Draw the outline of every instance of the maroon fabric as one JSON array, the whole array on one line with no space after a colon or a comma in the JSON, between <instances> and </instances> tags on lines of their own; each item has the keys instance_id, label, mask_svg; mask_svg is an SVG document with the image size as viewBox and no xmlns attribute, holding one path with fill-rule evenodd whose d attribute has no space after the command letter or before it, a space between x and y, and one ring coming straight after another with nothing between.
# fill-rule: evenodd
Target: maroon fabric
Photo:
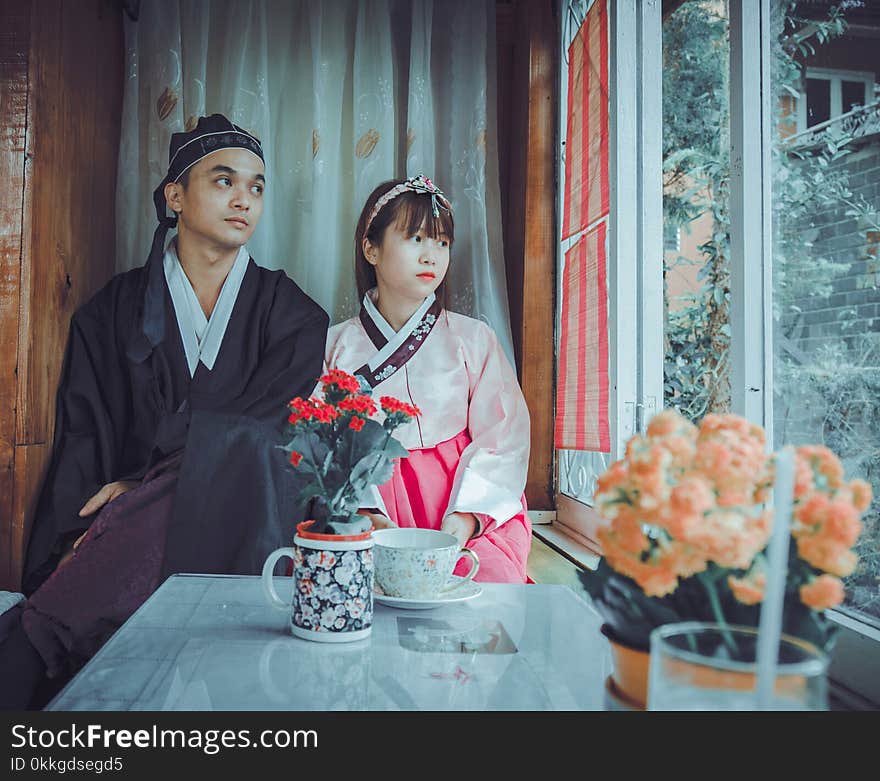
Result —
<instances>
[{"instance_id":1,"label":"maroon fabric","mask_svg":"<svg viewBox=\"0 0 880 781\"><path fill-rule=\"evenodd\" d=\"M67 674L84 664L159 586L167 531L177 482L180 455L165 460L147 474L140 485L105 505L93 523L71 559L59 567L25 603L22 618L24 631L45 662L50 677Z\"/></svg>"}]
</instances>

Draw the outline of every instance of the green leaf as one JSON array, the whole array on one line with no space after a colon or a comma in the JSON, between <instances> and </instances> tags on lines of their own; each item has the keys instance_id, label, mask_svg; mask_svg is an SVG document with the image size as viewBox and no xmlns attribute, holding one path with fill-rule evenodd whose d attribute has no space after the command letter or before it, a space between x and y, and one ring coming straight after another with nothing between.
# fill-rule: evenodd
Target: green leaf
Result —
<instances>
[{"instance_id":1,"label":"green leaf","mask_svg":"<svg viewBox=\"0 0 880 781\"><path fill-rule=\"evenodd\" d=\"M323 488L316 482L309 483L301 489L298 495L299 501L303 503L314 497L319 496L323 493Z\"/></svg>"},{"instance_id":2,"label":"green leaf","mask_svg":"<svg viewBox=\"0 0 880 781\"><path fill-rule=\"evenodd\" d=\"M328 445L323 442L316 433L312 431L307 431L299 434L292 439L288 446L289 450L294 450L302 454L304 460L307 460L317 468L322 465L330 449Z\"/></svg>"},{"instance_id":3,"label":"green leaf","mask_svg":"<svg viewBox=\"0 0 880 781\"><path fill-rule=\"evenodd\" d=\"M380 485L388 481L393 474L394 464L382 452L370 454L361 459L353 468L349 479L352 485L361 485L365 486L371 484Z\"/></svg>"}]
</instances>

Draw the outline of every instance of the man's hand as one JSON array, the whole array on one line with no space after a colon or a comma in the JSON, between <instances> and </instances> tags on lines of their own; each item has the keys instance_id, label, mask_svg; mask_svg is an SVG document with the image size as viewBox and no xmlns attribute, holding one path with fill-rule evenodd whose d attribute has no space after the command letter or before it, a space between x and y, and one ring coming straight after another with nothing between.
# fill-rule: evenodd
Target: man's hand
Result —
<instances>
[{"instance_id":1,"label":"man's hand","mask_svg":"<svg viewBox=\"0 0 880 781\"><path fill-rule=\"evenodd\" d=\"M135 481L117 481L104 486L92 497L86 503L79 512L80 518L93 514L106 504L139 484ZM74 555L80 544L87 534L87 530L75 540L72 545L62 556L57 566L60 567L69 561Z\"/></svg>"},{"instance_id":2,"label":"man's hand","mask_svg":"<svg viewBox=\"0 0 880 781\"><path fill-rule=\"evenodd\" d=\"M64 554L61 558L56 568L60 567L73 557L73 555L88 532L87 530L75 540L71 546Z\"/></svg>"},{"instance_id":3,"label":"man's hand","mask_svg":"<svg viewBox=\"0 0 880 781\"><path fill-rule=\"evenodd\" d=\"M80 517L92 515L105 505L124 493L138 485L137 481L117 481L104 486L93 496L89 499L79 512Z\"/></svg>"},{"instance_id":4,"label":"man's hand","mask_svg":"<svg viewBox=\"0 0 880 781\"><path fill-rule=\"evenodd\" d=\"M476 518L472 513L465 513L453 512L446 516L442 522L440 530L452 534L458 538L461 547L465 547L475 532L478 526Z\"/></svg>"},{"instance_id":5,"label":"man's hand","mask_svg":"<svg viewBox=\"0 0 880 781\"><path fill-rule=\"evenodd\" d=\"M375 530L390 528L397 528L397 525L389 518L383 514L379 513L373 513L366 510L358 510L358 514L368 517L371 521Z\"/></svg>"}]
</instances>

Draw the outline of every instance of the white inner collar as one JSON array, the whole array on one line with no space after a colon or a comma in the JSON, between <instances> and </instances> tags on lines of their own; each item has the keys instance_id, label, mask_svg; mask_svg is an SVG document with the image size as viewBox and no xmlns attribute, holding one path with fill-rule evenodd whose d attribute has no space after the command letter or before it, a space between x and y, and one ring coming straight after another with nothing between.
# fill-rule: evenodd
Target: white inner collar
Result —
<instances>
[{"instance_id":1,"label":"white inner collar","mask_svg":"<svg viewBox=\"0 0 880 781\"><path fill-rule=\"evenodd\" d=\"M363 303L365 310L380 331L388 341L367 364L373 372L392 355L409 337L436 299L435 293L431 293L407 321L399 331L395 332L393 328L385 319L375 305L373 300L378 294L376 288L372 288L364 296Z\"/></svg>"},{"instance_id":2,"label":"white inner collar","mask_svg":"<svg viewBox=\"0 0 880 781\"><path fill-rule=\"evenodd\" d=\"M206 317L191 283L181 265L176 252L176 242L173 238L167 246L163 260L164 271L185 351L190 375L194 375L200 360L210 371L214 366L247 268L249 254L245 246L241 246L235 261L226 278L210 318Z\"/></svg>"}]
</instances>

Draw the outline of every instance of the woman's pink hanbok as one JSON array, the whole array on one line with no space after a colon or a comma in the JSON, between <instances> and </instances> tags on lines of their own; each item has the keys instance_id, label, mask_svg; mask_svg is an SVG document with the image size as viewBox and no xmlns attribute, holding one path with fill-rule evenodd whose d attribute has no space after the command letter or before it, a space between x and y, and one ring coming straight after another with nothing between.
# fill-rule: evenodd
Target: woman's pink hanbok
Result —
<instances>
[{"instance_id":1,"label":"woman's pink hanbok","mask_svg":"<svg viewBox=\"0 0 880 781\"><path fill-rule=\"evenodd\" d=\"M397 464L392 479L373 493L372 503L399 526L439 529L444 517L451 512L474 513L480 528L468 544L481 559L476 581L527 583L526 564L531 542L531 530L524 494L530 444L528 410L514 372L491 329L483 322L441 309L432 294L397 333L374 307L375 290L365 296L360 315L329 329L325 369L337 368L362 377L373 386L374 399L388 395L418 406L422 416L396 430L394 435L411 454ZM471 564L463 559L455 572L463 574Z\"/></svg>"}]
</instances>

